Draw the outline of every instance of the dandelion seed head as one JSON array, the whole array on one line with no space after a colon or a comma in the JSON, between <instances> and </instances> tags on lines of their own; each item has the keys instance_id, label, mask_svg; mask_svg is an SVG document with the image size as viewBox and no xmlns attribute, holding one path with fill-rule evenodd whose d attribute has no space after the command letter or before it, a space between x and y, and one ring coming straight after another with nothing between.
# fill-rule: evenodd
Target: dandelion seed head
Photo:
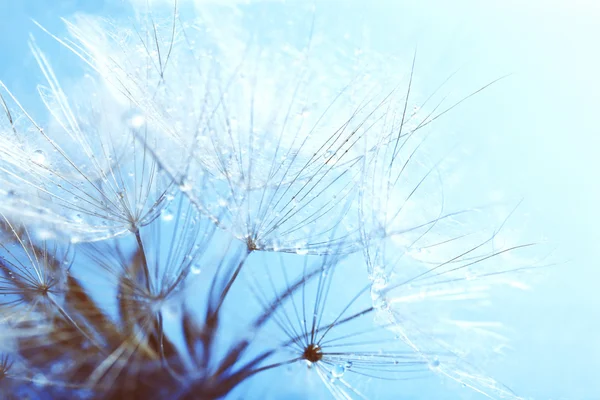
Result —
<instances>
[{"instance_id":1,"label":"dandelion seed head","mask_svg":"<svg viewBox=\"0 0 600 400\"><path fill-rule=\"evenodd\" d=\"M246 245L249 252L252 251L259 250L260 248L259 244L257 243L255 238L251 236L248 236L246 239Z\"/></svg>"},{"instance_id":2,"label":"dandelion seed head","mask_svg":"<svg viewBox=\"0 0 600 400\"><path fill-rule=\"evenodd\" d=\"M32 118L13 95L3 86L10 101L10 117L20 122L14 123L11 131L2 132L3 143L13 131L31 131L32 143L27 146L36 150L30 152L22 146L2 145L3 161L12 173L1 176L4 186L16 180L27 199L20 208L5 206L6 211L23 220L46 228L53 226L55 231L65 236L76 235L83 240L98 240L105 237L128 233L130 226L139 227L153 218L166 201L160 190L165 188L158 175L158 168L135 135L143 126L133 127L141 122L141 114L135 114L126 106L114 101L103 84L89 74L84 76L79 83L64 89L57 79L47 56L32 41L31 49L48 82L40 87L39 94L49 114L49 120L42 125ZM36 212L44 215L33 217Z\"/></svg>"},{"instance_id":3,"label":"dandelion seed head","mask_svg":"<svg viewBox=\"0 0 600 400\"><path fill-rule=\"evenodd\" d=\"M321 349L318 345L310 343L306 348L305 348L302 354L302 358L307 361L311 363L315 363L321 361L323 357L323 354Z\"/></svg>"}]
</instances>

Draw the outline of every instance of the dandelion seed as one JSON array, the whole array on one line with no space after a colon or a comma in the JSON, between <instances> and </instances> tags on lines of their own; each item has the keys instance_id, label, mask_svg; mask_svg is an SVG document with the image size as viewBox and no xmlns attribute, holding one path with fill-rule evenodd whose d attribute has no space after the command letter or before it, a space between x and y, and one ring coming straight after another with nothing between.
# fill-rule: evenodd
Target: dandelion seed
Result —
<instances>
[{"instance_id":1,"label":"dandelion seed","mask_svg":"<svg viewBox=\"0 0 600 400\"><path fill-rule=\"evenodd\" d=\"M312 268L305 264L299 279L288 278L290 267L281 263L281 274L276 277L274 269L265 269L270 283L265 285L254 276L248 277L259 302L264 308L265 319L260 318L260 328L269 331L267 325L273 325L270 331L279 330L286 338L279 347L260 351L255 359L263 361L249 375L278 368L291 363L304 362L334 398L356 396L360 398L368 396L364 390L359 391L357 386L363 377L387 380L406 380L427 373L429 364L416 353L411 356L410 351L397 350L405 344L390 337L390 331L375 322L375 310L370 304L367 287L359 287L355 281L343 297L336 291L335 299L329 295L335 281L342 279L344 274L356 274L356 269L348 268L352 265L333 258L322 261ZM386 352L381 352L378 346L387 346ZM333 303L339 311L331 310Z\"/></svg>"},{"instance_id":2,"label":"dandelion seed","mask_svg":"<svg viewBox=\"0 0 600 400\"><path fill-rule=\"evenodd\" d=\"M50 115L50 122L43 126L34 120L3 83L0 85L7 97L2 96L9 121L8 126L0 126L0 135L3 139L0 145L2 184L27 195L19 205L3 204L5 213L29 223L36 223L66 236L75 235L82 240L94 240L126 233L139 228L156 217L166 202L165 194L169 184L165 184L158 175L158 167L147 151L134 136L132 129L139 133L141 126L132 126L141 122L139 117L133 116L133 121L121 121L118 103L109 99L105 89L89 75L67 95L61 86L46 56L32 40L30 48L46 79L47 87L39 86L39 94ZM14 143L29 136L27 130L35 133L34 141L43 146L29 154L25 148ZM9 112L9 99L13 109ZM99 96L90 96L90 92ZM73 215L81 216L73 219Z\"/></svg>"}]
</instances>

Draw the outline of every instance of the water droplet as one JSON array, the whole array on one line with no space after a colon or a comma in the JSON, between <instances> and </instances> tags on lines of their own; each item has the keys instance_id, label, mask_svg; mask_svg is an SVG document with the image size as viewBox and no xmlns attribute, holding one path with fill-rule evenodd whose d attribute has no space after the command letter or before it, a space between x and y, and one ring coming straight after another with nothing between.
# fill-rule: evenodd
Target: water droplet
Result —
<instances>
[{"instance_id":1,"label":"water droplet","mask_svg":"<svg viewBox=\"0 0 600 400\"><path fill-rule=\"evenodd\" d=\"M192 186L188 181L183 181L179 186L179 188L183 193L191 191L192 187Z\"/></svg>"},{"instance_id":2,"label":"water droplet","mask_svg":"<svg viewBox=\"0 0 600 400\"><path fill-rule=\"evenodd\" d=\"M302 109L298 114L299 117L302 118L306 118L310 116L310 111L306 110L308 109Z\"/></svg>"},{"instance_id":3,"label":"water droplet","mask_svg":"<svg viewBox=\"0 0 600 400\"><path fill-rule=\"evenodd\" d=\"M196 275L200 274L201 270L200 266L196 264L195 264L190 267L190 272L195 275Z\"/></svg>"},{"instance_id":4,"label":"water droplet","mask_svg":"<svg viewBox=\"0 0 600 400\"><path fill-rule=\"evenodd\" d=\"M168 210L163 210L161 214L161 219L166 222L172 221L174 219L174 215Z\"/></svg>"},{"instance_id":5,"label":"water droplet","mask_svg":"<svg viewBox=\"0 0 600 400\"><path fill-rule=\"evenodd\" d=\"M46 157L44 152L41 150L38 150L34 151L31 157L31 161L38 164L44 165L46 161Z\"/></svg>"},{"instance_id":6,"label":"water droplet","mask_svg":"<svg viewBox=\"0 0 600 400\"><path fill-rule=\"evenodd\" d=\"M430 367L434 369L439 367L440 366L440 362L438 358L434 358L434 359L430 361Z\"/></svg>"},{"instance_id":7,"label":"water droplet","mask_svg":"<svg viewBox=\"0 0 600 400\"><path fill-rule=\"evenodd\" d=\"M334 378L340 378L344 375L345 371L346 371L345 366L341 365L335 365L331 371L331 376Z\"/></svg>"},{"instance_id":8,"label":"water droplet","mask_svg":"<svg viewBox=\"0 0 600 400\"><path fill-rule=\"evenodd\" d=\"M130 127L136 129L137 129L141 127L145 124L145 118L143 115L139 114L135 114L130 117L128 122Z\"/></svg>"},{"instance_id":9,"label":"water droplet","mask_svg":"<svg viewBox=\"0 0 600 400\"><path fill-rule=\"evenodd\" d=\"M270 246L272 250L272 251L277 252L281 249L281 246L279 242L277 241L273 241Z\"/></svg>"},{"instance_id":10,"label":"water droplet","mask_svg":"<svg viewBox=\"0 0 600 400\"><path fill-rule=\"evenodd\" d=\"M308 249L303 248L300 248L296 249L296 254L301 255L307 255L308 253Z\"/></svg>"}]
</instances>

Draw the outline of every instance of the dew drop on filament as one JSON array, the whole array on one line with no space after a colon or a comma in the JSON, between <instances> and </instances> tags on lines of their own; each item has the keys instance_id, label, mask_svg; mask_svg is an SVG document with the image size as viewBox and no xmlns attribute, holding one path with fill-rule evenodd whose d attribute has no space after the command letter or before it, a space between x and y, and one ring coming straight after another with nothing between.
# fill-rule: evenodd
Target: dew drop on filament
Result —
<instances>
[{"instance_id":1,"label":"dew drop on filament","mask_svg":"<svg viewBox=\"0 0 600 400\"><path fill-rule=\"evenodd\" d=\"M128 122L130 127L134 129L136 129L142 127L145 123L145 119L143 115L139 114L134 114L129 118Z\"/></svg>"},{"instance_id":2,"label":"dew drop on filament","mask_svg":"<svg viewBox=\"0 0 600 400\"><path fill-rule=\"evenodd\" d=\"M189 182L185 181L179 185L179 187L180 191L186 193L186 192L190 192L192 188L192 186Z\"/></svg>"},{"instance_id":3,"label":"dew drop on filament","mask_svg":"<svg viewBox=\"0 0 600 400\"><path fill-rule=\"evenodd\" d=\"M45 164L46 160L46 157L43 151L41 150L37 150L35 151L34 151L31 157L31 160L36 163L39 164Z\"/></svg>"},{"instance_id":4,"label":"dew drop on filament","mask_svg":"<svg viewBox=\"0 0 600 400\"><path fill-rule=\"evenodd\" d=\"M195 264L190 267L190 271L193 275L197 275L200 274L201 270L200 266Z\"/></svg>"},{"instance_id":5,"label":"dew drop on filament","mask_svg":"<svg viewBox=\"0 0 600 400\"><path fill-rule=\"evenodd\" d=\"M346 370L345 366L341 365L335 365L331 371L331 374L333 378L341 378L344 374Z\"/></svg>"},{"instance_id":6,"label":"dew drop on filament","mask_svg":"<svg viewBox=\"0 0 600 400\"><path fill-rule=\"evenodd\" d=\"M309 253L308 249L302 248L297 248L296 250L296 254L301 255L307 255Z\"/></svg>"},{"instance_id":7,"label":"dew drop on filament","mask_svg":"<svg viewBox=\"0 0 600 400\"><path fill-rule=\"evenodd\" d=\"M167 222L169 222L173 220L174 218L173 214L168 210L163 210L163 211L161 214L161 220Z\"/></svg>"}]
</instances>

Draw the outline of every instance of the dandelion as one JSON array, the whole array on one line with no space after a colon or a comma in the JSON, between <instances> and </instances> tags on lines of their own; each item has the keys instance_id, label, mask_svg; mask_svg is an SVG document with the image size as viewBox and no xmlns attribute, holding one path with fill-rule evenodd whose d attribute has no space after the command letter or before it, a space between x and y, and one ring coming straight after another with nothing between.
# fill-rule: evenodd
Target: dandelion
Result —
<instances>
[{"instance_id":1,"label":"dandelion","mask_svg":"<svg viewBox=\"0 0 600 400\"><path fill-rule=\"evenodd\" d=\"M1 103L6 119L0 127L0 215L0 307L2 323L0 369L0 390L28 393L30 397L109 399L131 398L210 399L279 395L281 374L286 374L285 390L297 396L340 399L396 397L430 387L444 377L489 398L520 398L511 389L483 372L491 351L509 345L488 303L504 287L524 286L515 280L539 265L522 254L533 246L518 241L508 225L514 217L509 211L496 223L497 205L449 209L444 184L447 166L428 127L484 87L453 103L435 99L444 86L423 101L412 101L415 61L407 76L407 90L388 85L389 73L362 63L368 52L352 52L353 67L344 69L346 54L320 35L312 14L305 38L274 35L266 40L259 30L248 29L241 13L228 15L229 26L219 27L210 19L211 11L223 16L219 7L184 18L175 1L166 19L157 15L160 8L139 10L132 27L88 16L65 21L71 37L54 37L90 69L75 87L62 87L46 56L31 39L31 50L47 82L37 89L50 119L40 123L2 83ZM440 385L441 398L448 398L450 388Z\"/></svg>"}]
</instances>

